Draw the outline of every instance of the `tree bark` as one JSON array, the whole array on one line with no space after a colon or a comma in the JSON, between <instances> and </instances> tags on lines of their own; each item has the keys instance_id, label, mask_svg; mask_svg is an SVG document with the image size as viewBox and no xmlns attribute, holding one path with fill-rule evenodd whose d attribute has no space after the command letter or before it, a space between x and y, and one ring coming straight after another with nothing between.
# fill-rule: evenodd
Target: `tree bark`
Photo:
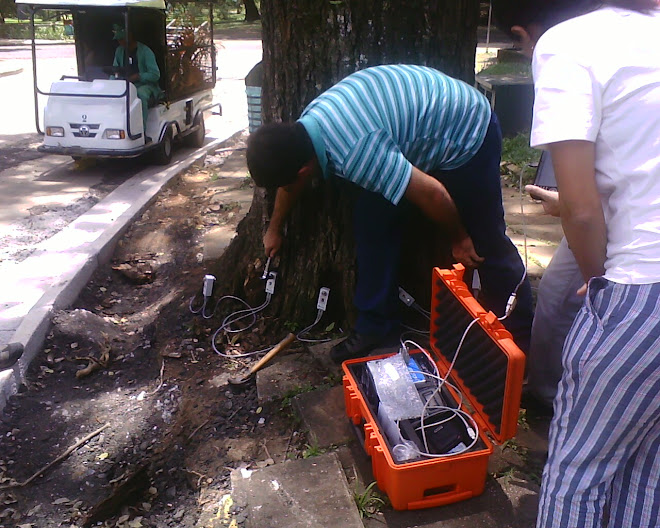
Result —
<instances>
[{"instance_id":1,"label":"tree bark","mask_svg":"<svg viewBox=\"0 0 660 528\"><path fill-rule=\"evenodd\" d=\"M427 65L473 84L479 4L478 0L452 0L395 2L383 0L348 0L333 2L326 0L261 0L264 77L262 115L264 122L293 121L316 96L352 72L374 65L403 63ZM318 289L323 286L331 288L329 308L324 320L350 324L355 314L352 301L356 275L351 223L352 186L341 181L317 181L303 196L290 217L284 246L276 263L279 275L277 289L269 311L284 320L306 325L314 318ZM263 300L263 286L258 279L264 259L261 239L273 198L257 190L249 214L239 227L239 233L219 264L222 275L230 279L231 290ZM437 230L419 217L410 232L405 252L402 282L416 298L428 302L429 296L432 265L449 265L447 244L436 245Z\"/></svg>"},{"instance_id":2,"label":"tree bark","mask_svg":"<svg viewBox=\"0 0 660 528\"><path fill-rule=\"evenodd\" d=\"M245 22L252 22L260 20L260 15L255 3L254 0L243 0L245 8Z\"/></svg>"}]
</instances>

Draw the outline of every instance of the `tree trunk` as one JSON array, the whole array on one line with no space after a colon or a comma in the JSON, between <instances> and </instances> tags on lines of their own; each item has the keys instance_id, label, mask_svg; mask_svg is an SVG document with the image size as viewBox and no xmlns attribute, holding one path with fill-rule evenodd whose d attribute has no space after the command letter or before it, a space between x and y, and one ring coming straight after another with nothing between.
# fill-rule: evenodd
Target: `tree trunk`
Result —
<instances>
[{"instance_id":1,"label":"tree trunk","mask_svg":"<svg viewBox=\"0 0 660 528\"><path fill-rule=\"evenodd\" d=\"M429 65L472 84L474 80L474 66L479 5L478 0L452 0L397 2L382 0L347 0L336 2L325 0L261 0L264 78L262 112L264 122L296 120L309 101L350 73L373 65L402 63ZM284 245L277 260L278 282L269 312L287 321L305 325L313 321L319 287L326 286L331 289L329 308L323 320L350 324L355 314L352 302L356 274L351 222L352 187L348 183L317 181L303 196L290 217ZM263 285L259 279L264 259L261 239L273 197L258 190L248 215L239 227L239 235L231 244L219 265L221 275L229 280L229 288L259 302L263 299ZM428 302L430 295L430 278L433 265L449 265L447 244L441 245L441 254L434 252L437 230L421 219L421 214L406 243L402 282L417 299Z\"/></svg>"},{"instance_id":2,"label":"tree trunk","mask_svg":"<svg viewBox=\"0 0 660 528\"><path fill-rule=\"evenodd\" d=\"M255 3L254 0L243 0L245 8L245 22L253 22L261 19L260 15Z\"/></svg>"}]
</instances>

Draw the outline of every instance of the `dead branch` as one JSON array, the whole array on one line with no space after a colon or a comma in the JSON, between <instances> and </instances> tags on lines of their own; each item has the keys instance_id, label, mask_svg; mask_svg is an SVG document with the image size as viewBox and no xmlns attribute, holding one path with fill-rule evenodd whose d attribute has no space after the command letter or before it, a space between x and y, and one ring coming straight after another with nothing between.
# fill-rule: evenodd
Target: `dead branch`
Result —
<instances>
[{"instance_id":1,"label":"dead branch","mask_svg":"<svg viewBox=\"0 0 660 528\"><path fill-rule=\"evenodd\" d=\"M111 423L106 423L106 424L86 436L67 449L64 453L35 473L25 481L13 483L8 485L0 486L0 490L2 490L26 486L36 478L44 473L53 466L67 457L74 451L109 427Z\"/></svg>"},{"instance_id":2,"label":"dead branch","mask_svg":"<svg viewBox=\"0 0 660 528\"><path fill-rule=\"evenodd\" d=\"M164 376L165 360L163 356L160 372L159 379L160 377L159 385L152 391L146 394L149 396L155 395L162 388L164 381L163 374Z\"/></svg>"},{"instance_id":3,"label":"dead branch","mask_svg":"<svg viewBox=\"0 0 660 528\"><path fill-rule=\"evenodd\" d=\"M190 441L195 434L202 428L209 423L210 419L207 419L201 424L189 435L187 440Z\"/></svg>"}]
</instances>

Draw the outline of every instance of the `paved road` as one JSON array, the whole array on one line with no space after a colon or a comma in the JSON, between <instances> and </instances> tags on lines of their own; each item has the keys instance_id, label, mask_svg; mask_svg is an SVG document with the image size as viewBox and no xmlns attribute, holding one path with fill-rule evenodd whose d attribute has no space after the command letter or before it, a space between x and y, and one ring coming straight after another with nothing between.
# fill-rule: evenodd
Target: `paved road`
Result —
<instances>
[{"instance_id":1,"label":"paved road","mask_svg":"<svg viewBox=\"0 0 660 528\"><path fill-rule=\"evenodd\" d=\"M116 187L145 167L135 160L107 162L79 171L66 157L42 155L35 150L41 140L35 131L34 108L30 51L28 46L0 47L0 61L10 56L13 64L21 64L25 70L20 74L0 78L0 92L11 95L0 100L0 162L0 270L9 264L26 258L36 244L50 237L87 210ZM226 136L247 126L247 107L243 79L252 66L261 59L261 42L256 40L248 41L233 40L218 43L219 81L214 92L215 100L223 104L224 116L212 118L207 124L209 140ZM51 82L66 74L75 74L76 69L73 45L38 46L38 78L40 88L47 89ZM40 98L40 109L45 102L45 98Z\"/></svg>"},{"instance_id":2,"label":"paved road","mask_svg":"<svg viewBox=\"0 0 660 528\"><path fill-rule=\"evenodd\" d=\"M75 58L75 48L73 44L58 44L52 45L39 45L36 47L38 60L55 59L67 58L71 59ZM15 45L9 45L0 47L0 60L31 60L31 47L23 44L17 44Z\"/></svg>"}]
</instances>

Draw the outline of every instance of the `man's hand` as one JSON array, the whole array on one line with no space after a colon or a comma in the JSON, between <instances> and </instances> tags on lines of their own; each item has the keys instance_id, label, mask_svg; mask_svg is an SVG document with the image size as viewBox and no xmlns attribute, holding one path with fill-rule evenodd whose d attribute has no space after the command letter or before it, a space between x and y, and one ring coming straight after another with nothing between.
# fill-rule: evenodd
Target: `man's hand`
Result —
<instances>
[{"instance_id":1,"label":"man's hand","mask_svg":"<svg viewBox=\"0 0 660 528\"><path fill-rule=\"evenodd\" d=\"M529 194L532 199L541 201L545 213L556 217L560 217L559 194L557 191L552 191L544 189L535 185L525 185L525 191Z\"/></svg>"},{"instance_id":2,"label":"man's hand","mask_svg":"<svg viewBox=\"0 0 660 528\"><path fill-rule=\"evenodd\" d=\"M132 75L127 79L131 82L135 82L139 81L140 77L139 73L136 73Z\"/></svg>"},{"instance_id":3,"label":"man's hand","mask_svg":"<svg viewBox=\"0 0 660 528\"><path fill-rule=\"evenodd\" d=\"M465 237L453 243L452 244L452 254L455 260L467 267L474 268L479 267L477 266L485 260L477 254L472 241L470 237L466 235Z\"/></svg>"},{"instance_id":4,"label":"man's hand","mask_svg":"<svg viewBox=\"0 0 660 528\"><path fill-rule=\"evenodd\" d=\"M274 257L279 251L283 241L283 237L280 230L269 227L266 232L263 238L264 249L267 257Z\"/></svg>"}]
</instances>

